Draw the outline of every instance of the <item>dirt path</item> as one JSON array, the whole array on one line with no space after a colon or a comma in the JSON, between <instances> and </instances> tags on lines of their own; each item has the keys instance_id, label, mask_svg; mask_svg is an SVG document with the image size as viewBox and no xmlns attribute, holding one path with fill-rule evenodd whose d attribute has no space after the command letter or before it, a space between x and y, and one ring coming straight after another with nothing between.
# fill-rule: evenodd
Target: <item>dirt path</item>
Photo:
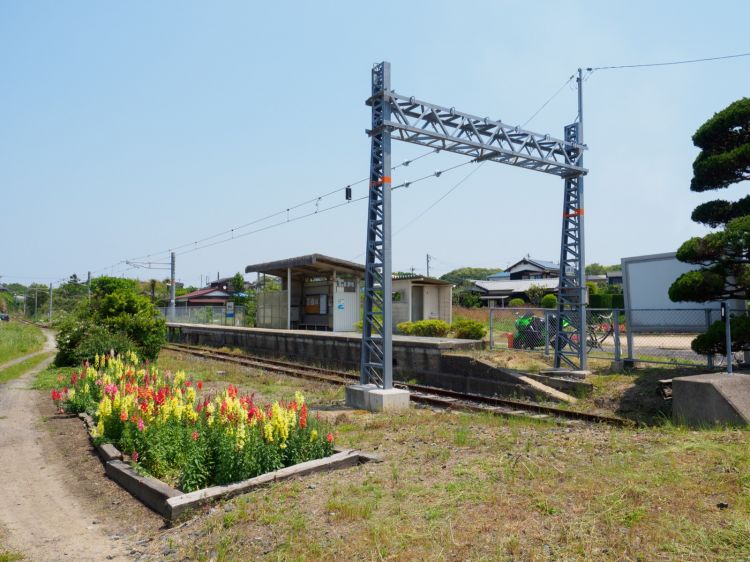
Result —
<instances>
[{"instance_id":1,"label":"dirt path","mask_svg":"<svg viewBox=\"0 0 750 562\"><path fill-rule=\"evenodd\" d=\"M92 510L91 502L71 480L70 459L65 459L56 445L52 443L55 439L39 409L39 392L28 390L34 375L50 363L49 359L17 379L0 386L0 475L3 485L0 525L4 531L3 541L7 549L19 552L32 560L128 560L132 551L119 536L108 534L106 522L107 514L101 510ZM48 339L45 352L55 348L51 332L46 332ZM81 459L71 464L90 471L84 462L91 459ZM68 454L78 456L83 452L71 447Z\"/></svg>"}]
</instances>

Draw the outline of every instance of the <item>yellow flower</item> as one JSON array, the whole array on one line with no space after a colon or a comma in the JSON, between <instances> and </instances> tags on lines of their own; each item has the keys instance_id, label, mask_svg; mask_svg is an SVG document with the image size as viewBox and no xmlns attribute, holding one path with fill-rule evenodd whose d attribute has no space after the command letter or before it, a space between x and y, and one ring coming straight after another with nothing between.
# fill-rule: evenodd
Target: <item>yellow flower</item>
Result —
<instances>
[{"instance_id":1,"label":"yellow flower","mask_svg":"<svg viewBox=\"0 0 750 562\"><path fill-rule=\"evenodd\" d=\"M317 430L313 429L311 432L311 441L316 441L318 437L318 433Z\"/></svg>"},{"instance_id":2,"label":"yellow flower","mask_svg":"<svg viewBox=\"0 0 750 562\"><path fill-rule=\"evenodd\" d=\"M263 430L265 439L269 442L273 442L274 440L273 424L272 423L267 421L264 424Z\"/></svg>"}]
</instances>

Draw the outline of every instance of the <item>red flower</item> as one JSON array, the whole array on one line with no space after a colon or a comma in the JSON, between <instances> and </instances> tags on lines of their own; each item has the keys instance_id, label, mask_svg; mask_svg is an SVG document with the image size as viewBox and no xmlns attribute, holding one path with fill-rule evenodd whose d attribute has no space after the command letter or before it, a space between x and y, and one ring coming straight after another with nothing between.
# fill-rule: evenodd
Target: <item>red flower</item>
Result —
<instances>
[{"instance_id":1,"label":"red flower","mask_svg":"<svg viewBox=\"0 0 750 562\"><path fill-rule=\"evenodd\" d=\"M199 437L199 433L196 431L195 430L192 434L192 439L193 441L197 441Z\"/></svg>"},{"instance_id":2,"label":"red flower","mask_svg":"<svg viewBox=\"0 0 750 562\"><path fill-rule=\"evenodd\" d=\"M122 422L127 421L128 417L128 415L127 411L123 410L121 413L120 418Z\"/></svg>"},{"instance_id":3,"label":"red flower","mask_svg":"<svg viewBox=\"0 0 750 562\"><path fill-rule=\"evenodd\" d=\"M197 383L197 386L198 390L202 390L203 384L203 383L200 379Z\"/></svg>"},{"instance_id":4,"label":"red flower","mask_svg":"<svg viewBox=\"0 0 750 562\"><path fill-rule=\"evenodd\" d=\"M303 404L302 408L300 409L299 420L299 427L303 429L306 427L307 423L308 412L307 405Z\"/></svg>"},{"instance_id":5,"label":"red flower","mask_svg":"<svg viewBox=\"0 0 750 562\"><path fill-rule=\"evenodd\" d=\"M228 396L232 398L236 398L237 394L237 389L234 385L230 384L227 391L228 392Z\"/></svg>"},{"instance_id":6,"label":"red flower","mask_svg":"<svg viewBox=\"0 0 750 562\"><path fill-rule=\"evenodd\" d=\"M326 438L329 443L332 442L333 442L334 438L332 434L333 433L328 433L327 437Z\"/></svg>"}]
</instances>

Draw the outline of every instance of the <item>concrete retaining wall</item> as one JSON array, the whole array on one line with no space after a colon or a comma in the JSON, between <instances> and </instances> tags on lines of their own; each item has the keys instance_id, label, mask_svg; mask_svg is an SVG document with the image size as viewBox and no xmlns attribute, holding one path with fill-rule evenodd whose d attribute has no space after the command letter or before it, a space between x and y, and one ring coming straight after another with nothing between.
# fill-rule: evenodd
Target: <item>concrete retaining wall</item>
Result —
<instances>
[{"instance_id":1,"label":"concrete retaining wall","mask_svg":"<svg viewBox=\"0 0 750 562\"><path fill-rule=\"evenodd\" d=\"M403 382L414 381L420 384L475 394L519 397L560 401L571 401L569 396L540 382L529 379L524 374L501 368L458 352L484 349L485 342L459 339L394 336L393 343L394 365L394 379ZM282 357L294 361L340 369L359 370L361 335L348 333L314 332L180 324L168 324L170 342L198 346L239 348L253 355L274 358Z\"/></svg>"}]
</instances>

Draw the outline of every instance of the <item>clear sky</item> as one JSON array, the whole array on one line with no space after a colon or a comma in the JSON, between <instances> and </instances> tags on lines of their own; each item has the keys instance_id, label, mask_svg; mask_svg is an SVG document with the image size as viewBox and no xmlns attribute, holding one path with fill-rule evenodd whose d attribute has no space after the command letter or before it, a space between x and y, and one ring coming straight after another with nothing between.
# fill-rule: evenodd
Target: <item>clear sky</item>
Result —
<instances>
[{"instance_id":1,"label":"clear sky","mask_svg":"<svg viewBox=\"0 0 750 562\"><path fill-rule=\"evenodd\" d=\"M397 92L513 124L522 124L580 67L646 63L750 52L747 28L750 6L747 2L452 2L81 2L0 0L0 282L50 282L77 272L121 273L124 260L152 254L142 260L165 261L165 251L264 217L368 176L369 70L376 61L391 61L393 87ZM750 93L749 57L716 62L655 68L596 71L584 83L586 162L586 237L588 262L617 263L623 257L675 250L684 239L706 232L688 218L694 206L717 195L690 193L691 164L697 153L689 137L702 122L731 102ZM394 269L424 271L426 254L434 255L433 275L461 266L503 267L527 254L542 259L559 260L563 181L551 176L487 162L426 214L413 221L478 165L472 164L393 193ZM240 234L285 219L286 213L236 232L236 240L177 256L177 279L197 286L202 276L230 275L253 263L316 252L361 261L365 242L366 203L355 202L338 209L240 238ZM576 115L576 92L568 86L525 128L559 137ZM437 154L393 171L394 184L463 162L458 155ZM393 164L425 153L425 149L393 141ZM167 271L129 270L126 275L164 278ZM320 201L320 209L344 201L343 191ZM736 200L747 190L738 185L718 195ZM312 204L290 211L290 217L316 210ZM362 183L354 188L354 198L366 193Z\"/></svg>"}]
</instances>

